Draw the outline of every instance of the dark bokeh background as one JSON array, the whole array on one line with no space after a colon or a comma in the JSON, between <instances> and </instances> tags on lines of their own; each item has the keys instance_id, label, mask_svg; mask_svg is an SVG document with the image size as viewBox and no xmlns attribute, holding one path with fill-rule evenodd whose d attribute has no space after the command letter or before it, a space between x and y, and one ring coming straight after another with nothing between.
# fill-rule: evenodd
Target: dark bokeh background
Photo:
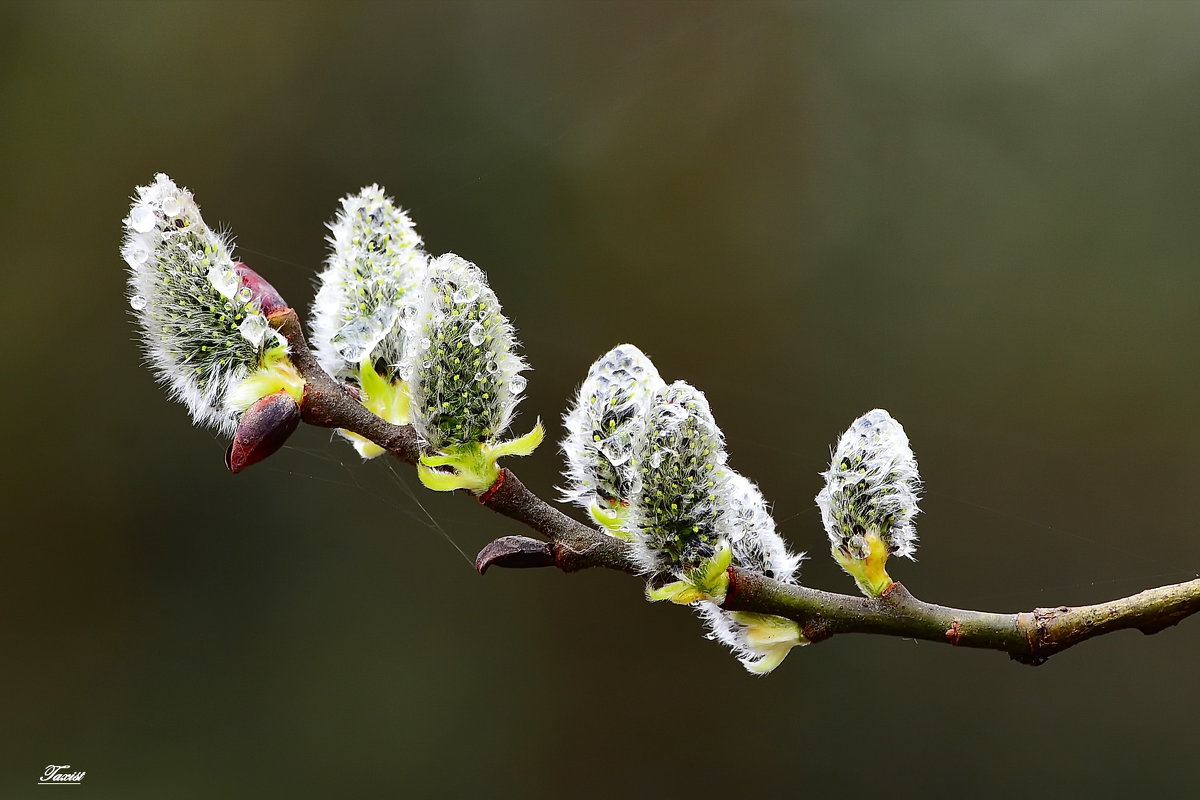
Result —
<instances>
[{"instance_id":1,"label":"dark bokeh background","mask_svg":"<svg viewBox=\"0 0 1200 800\"><path fill-rule=\"evenodd\" d=\"M1072 795L1114 796L1194 789L1200 622L1147 638L1131 631L1088 643L1032 670L998 655L888 638L844 637L794 653L772 677L752 679L683 610L648 605L626 575L472 571L444 535L470 553L514 526L461 500L422 491L408 470L359 461L348 445L308 428L274 459L234 479L221 466L223 442L193 427L141 369L123 296L120 226L132 188L164 170L194 191L208 219L234 229L242 256L305 307L338 196L377 180L411 210L432 252L456 251L486 268L536 367L518 425L556 418L593 357L622 340L642 345L665 373L703 387L727 435L735 466L760 482L787 537L814 555L802 574L811 586L853 590L826 555L813 497L832 440L859 412L885 405L906 424L928 485L919 564L898 563L892 573L930 601L1000 610L1097 601L1193 576L1200 568L1196 518L1200 213L1200 4L1128 3L118 3L11 3L0 7L0 128L5 457L0 678L0 797L28 797L47 762L88 770L80 795L111 798L452 796L553 797ZM550 444L518 466L527 484L552 495L560 460Z\"/></svg>"}]
</instances>

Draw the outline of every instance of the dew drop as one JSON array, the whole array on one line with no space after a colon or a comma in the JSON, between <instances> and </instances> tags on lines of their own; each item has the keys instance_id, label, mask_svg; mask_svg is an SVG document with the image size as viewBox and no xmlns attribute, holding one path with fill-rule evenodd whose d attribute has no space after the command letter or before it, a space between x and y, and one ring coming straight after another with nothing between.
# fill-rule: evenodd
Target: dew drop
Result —
<instances>
[{"instance_id":1,"label":"dew drop","mask_svg":"<svg viewBox=\"0 0 1200 800\"><path fill-rule=\"evenodd\" d=\"M253 291L248 287L242 287L237 293L237 300L242 303L247 303L253 298Z\"/></svg>"},{"instance_id":2,"label":"dew drop","mask_svg":"<svg viewBox=\"0 0 1200 800\"><path fill-rule=\"evenodd\" d=\"M155 213L150 207L144 205L140 205L133 208L130 213L129 224L134 231L140 233L147 233L154 229L156 220Z\"/></svg>"},{"instance_id":3,"label":"dew drop","mask_svg":"<svg viewBox=\"0 0 1200 800\"><path fill-rule=\"evenodd\" d=\"M453 294L453 300L457 303L469 303L474 301L479 296L480 288L476 283L467 283L456 290Z\"/></svg>"},{"instance_id":4,"label":"dew drop","mask_svg":"<svg viewBox=\"0 0 1200 800\"><path fill-rule=\"evenodd\" d=\"M181 205L177 197L173 196L167 196L162 202L162 207L163 213L167 216L172 217L178 214L181 209Z\"/></svg>"},{"instance_id":5,"label":"dew drop","mask_svg":"<svg viewBox=\"0 0 1200 800\"><path fill-rule=\"evenodd\" d=\"M332 343L342 358L349 362L356 363L372 348L376 342L372 340L371 322L364 318L358 318L343 326L332 338Z\"/></svg>"},{"instance_id":6,"label":"dew drop","mask_svg":"<svg viewBox=\"0 0 1200 800\"><path fill-rule=\"evenodd\" d=\"M409 380L412 376L414 371L413 364L406 362L399 365L396 371L397 376L402 380L405 381Z\"/></svg>"},{"instance_id":7,"label":"dew drop","mask_svg":"<svg viewBox=\"0 0 1200 800\"><path fill-rule=\"evenodd\" d=\"M129 300L130 305L133 310L138 311L145 309L147 305L147 301L145 297L139 294L134 294Z\"/></svg>"},{"instance_id":8,"label":"dew drop","mask_svg":"<svg viewBox=\"0 0 1200 800\"><path fill-rule=\"evenodd\" d=\"M605 439L597 446L599 450L612 465L619 466L630 460L633 450L632 439L628 436L619 434Z\"/></svg>"},{"instance_id":9,"label":"dew drop","mask_svg":"<svg viewBox=\"0 0 1200 800\"><path fill-rule=\"evenodd\" d=\"M417 354L417 344L416 340L410 337L406 337L403 342L401 357L404 360L410 362L414 360Z\"/></svg>"},{"instance_id":10,"label":"dew drop","mask_svg":"<svg viewBox=\"0 0 1200 800\"><path fill-rule=\"evenodd\" d=\"M385 304L376 310L371 318L373 330L373 335L376 336L376 342L380 341L385 337L396 329L399 316L399 309L390 304Z\"/></svg>"},{"instance_id":11,"label":"dew drop","mask_svg":"<svg viewBox=\"0 0 1200 800\"><path fill-rule=\"evenodd\" d=\"M477 347L481 345L484 339L484 327L481 322L476 322L470 329L468 333L468 338L471 345Z\"/></svg>"},{"instance_id":12,"label":"dew drop","mask_svg":"<svg viewBox=\"0 0 1200 800\"><path fill-rule=\"evenodd\" d=\"M149 258L149 253L144 247L133 247L124 254L125 261L132 267L136 269L146 263Z\"/></svg>"},{"instance_id":13,"label":"dew drop","mask_svg":"<svg viewBox=\"0 0 1200 800\"><path fill-rule=\"evenodd\" d=\"M489 373L496 373L499 368L497 363L493 360L488 360L485 365L485 370Z\"/></svg>"},{"instance_id":14,"label":"dew drop","mask_svg":"<svg viewBox=\"0 0 1200 800\"><path fill-rule=\"evenodd\" d=\"M422 337L419 343L419 347L421 351L428 351L430 348L432 343L430 337Z\"/></svg>"},{"instance_id":15,"label":"dew drop","mask_svg":"<svg viewBox=\"0 0 1200 800\"><path fill-rule=\"evenodd\" d=\"M406 329L411 329L416 326L418 312L416 306L411 304L404 304L399 310L398 318L401 326Z\"/></svg>"},{"instance_id":16,"label":"dew drop","mask_svg":"<svg viewBox=\"0 0 1200 800\"><path fill-rule=\"evenodd\" d=\"M242 336L249 342L257 347L261 344L266 334L268 327L266 320L263 316L256 314L251 314L240 324L239 329Z\"/></svg>"},{"instance_id":17,"label":"dew drop","mask_svg":"<svg viewBox=\"0 0 1200 800\"><path fill-rule=\"evenodd\" d=\"M527 379L520 375L516 375L509 381L509 388L513 394L519 394L524 391L527 385Z\"/></svg>"},{"instance_id":18,"label":"dew drop","mask_svg":"<svg viewBox=\"0 0 1200 800\"><path fill-rule=\"evenodd\" d=\"M209 270L207 274L208 281L218 293L227 298L232 298L236 293L239 287L240 281L233 270L224 265L216 265Z\"/></svg>"}]
</instances>

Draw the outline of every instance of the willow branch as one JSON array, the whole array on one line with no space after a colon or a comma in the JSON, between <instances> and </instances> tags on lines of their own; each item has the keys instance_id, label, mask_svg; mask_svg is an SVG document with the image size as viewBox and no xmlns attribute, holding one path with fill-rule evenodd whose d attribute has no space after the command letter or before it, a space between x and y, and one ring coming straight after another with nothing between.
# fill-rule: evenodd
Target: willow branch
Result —
<instances>
[{"instance_id":1,"label":"willow branch","mask_svg":"<svg viewBox=\"0 0 1200 800\"><path fill-rule=\"evenodd\" d=\"M1041 664L1050 656L1087 639L1122 629L1136 629L1151 635L1200 610L1200 579L1154 589L1092 606L1041 608L1013 615L951 608L920 601L898 582L877 600L785 584L732 566L729 591L723 606L728 610L773 614L798 621L809 641L818 642L838 634L870 633L940 642L956 646L998 650L1025 664ZM521 536L506 536L485 547L476 564L481 573L492 565L515 567L554 566L566 572L597 567L638 575L639 571L624 543L571 518L533 493L509 470L503 469L495 485L479 499L482 504L527 526L545 538L546 543ZM421 454L420 440L411 426L394 426L370 412L321 368L308 346L295 310L288 308L272 314L271 323L289 342L291 360L306 381L301 419L313 425L349 430L374 442L398 458L414 465Z\"/></svg>"}]
</instances>

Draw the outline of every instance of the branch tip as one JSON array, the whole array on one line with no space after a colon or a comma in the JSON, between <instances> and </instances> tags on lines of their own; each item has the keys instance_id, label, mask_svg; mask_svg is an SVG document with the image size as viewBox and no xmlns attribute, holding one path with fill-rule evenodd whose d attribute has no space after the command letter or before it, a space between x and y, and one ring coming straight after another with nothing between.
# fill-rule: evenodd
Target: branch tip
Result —
<instances>
[{"instance_id":1,"label":"branch tip","mask_svg":"<svg viewBox=\"0 0 1200 800\"><path fill-rule=\"evenodd\" d=\"M475 563L476 570L482 575L492 566L498 566L506 568L532 568L557 566L553 548L549 543L522 536L506 536L495 540L484 547L477 556Z\"/></svg>"}]
</instances>

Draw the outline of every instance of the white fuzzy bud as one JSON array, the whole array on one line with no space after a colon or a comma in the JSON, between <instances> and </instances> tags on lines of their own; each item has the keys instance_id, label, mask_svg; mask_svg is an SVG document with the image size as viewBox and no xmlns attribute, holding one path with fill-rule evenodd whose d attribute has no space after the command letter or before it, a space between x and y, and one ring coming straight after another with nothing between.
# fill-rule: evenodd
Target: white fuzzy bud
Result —
<instances>
[{"instance_id":1,"label":"white fuzzy bud","mask_svg":"<svg viewBox=\"0 0 1200 800\"><path fill-rule=\"evenodd\" d=\"M341 199L341 208L329 226L330 251L312 310L312 345L322 367L335 378L361 387L360 366L365 359L388 381L405 380L411 372L410 332L416 325L419 302L418 291L424 273L426 259L412 221L378 185L372 185Z\"/></svg>"},{"instance_id":2,"label":"white fuzzy bud","mask_svg":"<svg viewBox=\"0 0 1200 800\"><path fill-rule=\"evenodd\" d=\"M233 397L244 378L287 351L281 336L271 329L251 290L241 284L227 239L206 225L191 193L160 173L152 184L138 187L129 213L123 221L124 235L121 254L129 269L128 300L143 331L142 342L146 361L174 398L185 404L196 424L209 425L228 435L234 431L237 414L258 397Z\"/></svg>"},{"instance_id":3,"label":"white fuzzy bud","mask_svg":"<svg viewBox=\"0 0 1200 800\"><path fill-rule=\"evenodd\" d=\"M594 362L579 390L572 406L564 416L565 437L561 445L566 457L567 486L561 489L562 499L588 509L620 509L627 507L641 487L640 473L634 463L636 452L642 447L647 412L654 393L665 385L654 365L644 353L633 345L624 344L613 348Z\"/></svg>"},{"instance_id":4,"label":"white fuzzy bud","mask_svg":"<svg viewBox=\"0 0 1200 800\"><path fill-rule=\"evenodd\" d=\"M414 374L411 381L413 425L425 443L437 452L460 445L491 444L508 428L527 381L519 373L528 367L517 351L515 332L479 267L453 254L445 254L430 262L423 285L415 337Z\"/></svg>"},{"instance_id":5,"label":"white fuzzy bud","mask_svg":"<svg viewBox=\"0 0 1200 800\"><path fill-rule=\"evenodd\" d=\"M829 539L834 550L849 559L864 560L870 555L869 539L874 536L881 540L888 554L913 558L917 540L913 520L918 512L920 480L916 461L903 427L885 410L875 409L857 419L839 439L829 468L824 474L826 484L816 498Z\"/></svg>"},{"instance_id":6,"label":"white fuzzy bud","mask_svg":"<svg viewBox=\"0 0 1200 800\"><path fill-rule=\"evenodd\" d=\"M634 557L647 573L685 575L729 545L730 523L726 510L728 503L728 476L723 440L703 393L681 380L655 392L647 416L645 439L634 458L643 485L629 516L628 531L632 536Z\"/></svg>"}]
</instances>

